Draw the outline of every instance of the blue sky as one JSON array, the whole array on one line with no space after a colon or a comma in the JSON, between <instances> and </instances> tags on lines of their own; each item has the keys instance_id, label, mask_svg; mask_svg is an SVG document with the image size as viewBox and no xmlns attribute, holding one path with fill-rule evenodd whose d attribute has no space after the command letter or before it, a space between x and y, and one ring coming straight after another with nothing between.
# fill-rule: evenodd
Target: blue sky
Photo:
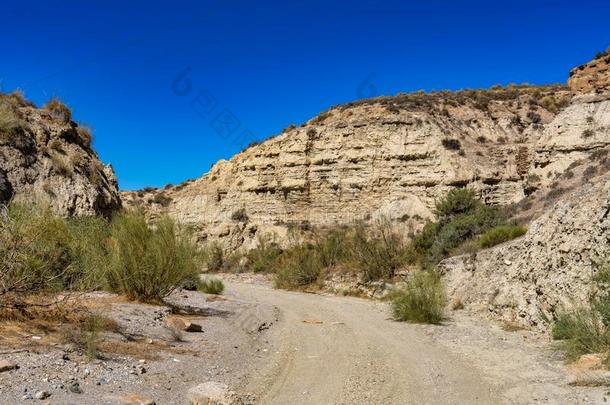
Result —
<instances>
[{"instance_id":1,"label":"blue sky","mask_svg":"<svg viewBox=\"0 0 610 405\"><path fill-rule=\"evenodd\" d=\"M56 95L72 108L75 119L94 128L94 146L104 161L113 163L122 189L161 186L203 175L217 159L229 158L251 139L264 139L292 123L299 124L333 105L367 96L419 90L477 88L513 82L544 83L565 82L569 69L590 59L596 52L610 46L610 1L436 1L267 1L122 1L97 2L67 1L15 1L3 4L3 22L0 26L3 56L0 66L0 82L5 92L18 88L39 105Z\"/></svg>"}]
</instances>

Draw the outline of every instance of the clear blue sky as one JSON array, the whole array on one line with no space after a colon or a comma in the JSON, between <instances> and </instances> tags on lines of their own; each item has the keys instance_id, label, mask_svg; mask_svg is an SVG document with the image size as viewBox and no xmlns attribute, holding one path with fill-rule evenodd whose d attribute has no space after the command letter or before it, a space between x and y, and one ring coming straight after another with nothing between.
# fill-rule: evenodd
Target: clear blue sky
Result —
<instances>
[{"instance_id":1,"label":"clear blue sky","mask_svg":"<svg viewBox=\"0 0 610 405\"><path fill-rule=\"evenodd\" d=\"M588 61L594 54L610 45L610 1L436 1L336 1L328 0L296 1L108 1L100 2L68 1L52 2L46 1L3 2L0 29L3 56L0 68L1 87L7 91L19 88L38 105L57 95L73 109L75 119L94 128L95 147L104 161L113 163L122 189L158 186L200 176L218 159L228 158L243 147L242 131L249 131L246 138L262 139L279 132L291 123L300 123L333 105L372 95L412 91L488 87L495 84L564 82L571 67ZM177 77L185 72L184 80L175 82Z\"/></svg>"}]
</instances>

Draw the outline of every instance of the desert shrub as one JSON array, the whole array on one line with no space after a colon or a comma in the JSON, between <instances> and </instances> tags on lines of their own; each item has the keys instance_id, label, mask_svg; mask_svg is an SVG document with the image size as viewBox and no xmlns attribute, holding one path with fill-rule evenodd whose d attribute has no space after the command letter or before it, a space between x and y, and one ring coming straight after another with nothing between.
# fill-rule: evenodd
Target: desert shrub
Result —
<instances>
[{"instance_id":1,"label":"desert shrub","mask_svg":"<svg viewBox=\"0 0 610 405\"><path fill-rule=\"evenodd\" d=\"M49 292L67 289L79 290L99 287L103 273L103 256L107 225L104 220L94 218L68 219L58 218L48 208L21 205L12 203L9 207L0 208L0 295L24 293Z\"/></svg>"},{"instance_id":2,"label":"desert shrub","mask_svg":"<svg viewBox=\"0 0 610 405\"><path fill-rule=\"evenodd\" d=\"M60 100L57 98L52 98L44 105L44 109L48 111L54 119L66 123L70 122L72 118L71 110Z\"/></svg>"},{"instance_id":3,"label":"desert shrub","mask_svg":"<svg viewBox=\"0 0 610 405\"><path fill-rule=\"evenodd\" d=\"M22 126L22 122L18 115L14 109L9 103L2 101L0 104L0 140L11 140L19 130Z\"/></svg>"},{"instance_id":4,"label":"desert shrub","mask_svg":"<svg viewBox=\"0 0 610 405\"><path fill-rule=\"evenodd\" d=\"M218 295L223 293L225 287L222 281L218 279L208 279L204 280L200 280L197 286L197 290L204 293L209 294L214 294Z\"/></svg>"},{"instance_id":5,"label":"desert shrub","mask_svg":"<svg viewBox=\"0 0 610 405\"><path fill-rule=\"evenodd\" d=\"M353 233L348 243L348 248L349 260L361 276L364 281L369 281L383 279L388 279L394 276L395 271L405 263L405 245L402 237L393 230L389 222L384 221L375 228L371 229L362 224L357 225L353 230Z\"/></svg>"},{"instance_id":6,"label":"desert shrub","mask_svg":"<svg viewBox=\"0 0 610 405\"><path fill-rule=\"evenodd\" d=\"M57 174L66 177L70 177L73 175L74 171L73 167L69 161L58 153L54 152L50 154L51 160L53 164L53 168Z\"/></svg>"},{"instance_id":7,"label":"desert shrub","mask_svg":"<svg viewBox=\"0 0 610 405\"><path fill-rule=\"evenodd\" d=\"M282 252L272 235L260 235L256 238L258 243L256 248L251 250L247 254L249 269L255 272L264 272L268 273L273 271L276 263Z\"/></svg>"},{"instance_id":8,"label":"desert shrub","mask_svg":"<svg viewBox=\"0 0 610 405\"><path fill-rule=\"evenodd\" d=\"M91 129L86 126L80 125L76 128L80 144L86 148L90 148L92 144L93 140L93 137Z\"/></svg>"},{"instance_id":9,"label":"desert shrub","mask_svg":"<svg viewBox=\"0 0 610 405\"><path fill-rule=\"evenodd\" d=\"M410 258L425 266L429 264L435 264L446 257L462 244L477 237L488 230L496 226L502 225L505 220L505 214L493 207L487 206L476 198L474 192L468 189L454 189L436 203L436 212L437 221L426 223L423 229L413 240L410 249L413 254Z\"/></svg>"},{"instance_id":10,"label":"desert shrub","mask_svg":"<svg viewBox=\"0 0 610 405\"><path fill-rule=\"evenodd\" d=\"M487 142L487 138L484 136L478 136L476 140L478 141L476 142L483 144Z\"/></svg>"},{"instance_id":11,"label":"desert shrub","mask_svg":"<svg viewBox=\"0 0 610 405\"><path fill-rule=\"evenodd\" d=\"M314 124L323 124L324 121L331 116L331 115L330 111L326 111L321 113L310 121Z\"/></svg>"},{"instance_id":12,"label":"desert shrub","mask_svg":"<svg viewBox=\"0 0 610 405\"><path fill-rule=\"evenodd\" d=\"M541 122L541 116L537 113L533 111L529 111L527 114L527 117L532 123L537 124Z\"/></svg>"},{"instance_id":13,"label":"desert shrub","mask_svg":"<svg viewBox=\"0 0 610 405\"><path fill-rule=\"evenodd\" d=\"M435 212L436 216L440 222L445 222L457 215L470 212L480 205L480 203L476 198L474 190L464 188L454 189L448 192L446 196L438 201L435 206Z\"/></svg>"},{"instance_id":14,"label":"desert shrub","mask_svg":"<svg viewBox=\"0 0 610 405\"><path fill-rule=\"evenodd\" d=\"M198 273L201 256L200 252L187 233L177 227L175 223L166 216L156 222L154 227L149 227L142 212L124 212L114 216L111 227L106 282L109 289L124 295L131 299L150 302L159 301L193 277Z\"/></svg>"},{"instance_id":15,"label":"desert shrub","mask_svg":"<svg viewBox=\"0 0 610 405\"><path fill-rule=\"evenodd\" d=\"M480 237L479 241L481 248L488 248L524 235L527 231L526 227L515 225L503 225L492 228L487 231Z\"/></svg>"},{"instance_id":16,"label":"desert shrub","mask_svg":"<svg viewBox=\"0 0 610 405\"><path fill-rule=\"evenodd\" d=\"M591 129L587 129L583 131L582 136L582 137L586 139L586 138L590 138L590 137L594 136L595 132Z\"/></svg>"},{"instance_id":17,"label":"desert shrub","mask_svg":"<svg viewBox=\"0 0 610 405\"><path fill-rule=\"evenodd\" d=\"M243 208L242 208L232 213L231 218L233 221L242 222L248 222L249 218L245 209Z\"/></svg>"},{"instance_id":18,"label":"desert shrub","mask_svg":"<svg viewBox=\"0 0 610 405\"><path fill-rule=\"evenodd\" d=\"M276 288L292 290L298 289L315 283L321 275L322 267L322 263L316 250L307 245L300 245L287 250L280 256L276 264L275 277L274 281Z\"/></svg>"},{"instance_id":19,"label":"desert shrub","mask_svg":"<svg viewBox=\"0 0 610 405\"><path fill-rule=\"evenodd\" d=\"M204 249L202 255L203 253L204 262L206 266L208 271L215 272L222 270L224 266L225 262L225 257L223 249L221 245L217 242L213 242Z\"/></svg>"},{"instance_id":20,"label":"desert shrub","mask_svg":"<svg viewBox=\"0 0 610 405\"><path fill-rule=\"evenodd\" d=\"M429 270L422 270L413 274L404 287L400 288L393 294L392 301L392 311L395 320L422 323L440 324L445 319L444 310L447 303L447 299L443 285L440 277L435 271Z\"/></svg>"},{"instance_id":21,"label":"desert shrub","mask_svg":"<svg viewBox=\"0 0 610 405\"><path fill-rule=\"evenodd\" d=\"M170 205L172 201L172 198L167 196L162 192L158 192L160 193L155 194L151 201L164 207L166 207Z\"/></svg>"},{"instance_id":22,"label":"desert shrub","mask_svg":"<svg viewBox=\"0 0 610 405\"><path fill-rule=\"evenodd\" d=\"M456 150L456 151L461 149L461 144L459 140L455 139L447 138L445 138L441 140L442 146L449 150Z\"/></svg>"},{"instance_id":23,"label":"desert shrub","mask_svg":"<svg viewBox=\"0 0 610 405\"><path fill-rule=\"evenodd\" d=\"M552 338L559 341L559 348L565 353L567 360L574 360L582 355L592 353L603 353L607 355L610 351L610 265L606 264L600 268L592 279L592 289L589 299L588 305L577 305L570 311L561 311L552 327Z\"/></svg>"},{"instance_id":24,"label":"desert shrub","mask_svg":"<svg viewBox=\"0 0 610 405\"><path fill-rule=\"evenodd\" d=\"M104 332L119 332L119 325L113 320L97 314L90 314L85 316L75 325L64 325L62 331L62 342L71 344L77 349L82 351L89 359L95 359L100 357L100 353L99 344L102 338L101 334Z\"/></svg>"}]
</instances>

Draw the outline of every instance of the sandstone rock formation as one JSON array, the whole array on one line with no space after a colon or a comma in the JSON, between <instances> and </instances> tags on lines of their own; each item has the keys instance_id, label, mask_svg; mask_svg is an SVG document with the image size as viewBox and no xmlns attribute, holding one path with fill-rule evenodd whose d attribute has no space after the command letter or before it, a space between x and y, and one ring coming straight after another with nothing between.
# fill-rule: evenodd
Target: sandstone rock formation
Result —
<instances>
[{"instance_id":1,"label":"sandstone rock formation","mask_svg":"<svg viewBox=\"0 0 610 405\"><path fill-rule=\"evenodd\" d=\"M364 100L333 108L299 127L291 127L281 134L238 154L228 161L219 161L204 177L165 189L123 193L127 205L144 205L152 217L165 212L194 228L201 241L220 240L229 249L252 247L258 234L276 233L281 241L291 227L329 226L359 220L370 221L382 216L391 218L408 231L415 230L431 217L435 201L453 187L471 186L488 204L509 204L517 202L538 189L547 187L573 163L610 144L610 104L604 95L603 80L598 78L593 84L598 91L593 98L573 97L581 92L581 85L573 77L571 89L560 86L513 86L476 91L418 93Z\"/></svg>"},{"instance_id":2,"label":"sandstone rock formation","mask_svg":"<svg viewBox=\"0 0 610 405\"><path fill-rule=\"evenodd\" d=\"M604 174L591 180L559 201L547 212L532 223L524 237L475 254L455 257L442 261L439 267L444 275L450 295L469 308L510 324L526 327L545 328L556 316L558 311L586 301L590 291L590 278L599 265L610 259L610 176L607 165Z\"/></svg>"},{"instance_id":3,"label":"sandstone rock formation","mask_svg":"<svg viewBox=\"0 0 610 405\"><path fill-rule=\"evenodd\" d=\"M593 60L572 70L570 76L568 83L571 89L577 94L601 93L610 91L610 75L608 70L610 67L610 48L605 52L601 53Z\"/></svg>"},{"instance_id":4,"label":"sandstone rock formation","mask_svg":"<svg viewBox=\"0 0 610 405\"><path fill-rule=\"evenodd\" d=\"M58 213L65 216L90 215L107 215L121 206L117 185L117 181L111 166L104 166L91 146L91 136L88 130L72 121L68 110L56 100L47 108L39 109L26 101L18 94L0 94L0 202L5 202L12 198L16 201L41 202L49 205Z\"/></svg>"}]
</instances>

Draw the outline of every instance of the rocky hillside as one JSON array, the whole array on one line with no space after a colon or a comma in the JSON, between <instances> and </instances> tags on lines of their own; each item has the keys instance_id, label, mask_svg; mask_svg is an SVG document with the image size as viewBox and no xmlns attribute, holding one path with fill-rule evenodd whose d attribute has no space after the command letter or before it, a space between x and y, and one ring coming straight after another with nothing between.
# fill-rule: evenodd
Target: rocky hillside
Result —
<instances>
[{"instance_id":1,"label":"rocky hillside","mask_svg":"<svg viewBox=\"0 0 610 405\"><path fill-rule=\"evenodd\" d=\"M585 68L570 80L571 88L560 86L512 86L480 90L406 94L360 101L332 108L299 127L290 127L281 134L238 154L228 161L220 161L202 178L162 190L151 189L123 194L128 205L145 205L152 216L166 211L182 222L194 226L201 241L219 239L229 248L249 247L254 243L257 234L275 232L281 239L290 227L326 226L387 216L410 229L417 229L432 213L434 202L452 187L472 186L489 204L508 204L517 202L538 189L547 187L573 163L610 144L610 107L600 71L596 71L596 80L583 78L592 68ZM592 86L582 86L584 80Z\"/></svg>"},{"instance_id":2,"label":"rocky hillside","mask_svg":"<svg viewBox=\"0 0 610 405\"><path fill-rule=\"evenodd\" d=\"M562 182L580 182L581 186L575 188L557 201L541 216L530 224L528 232L524 237L475 254L455 257L443 261L439 267L444 274L451 297L469 308L513 325L543 328L548 325L548 320L553 320L560 309L569 308L576 302L585 302L590 290L590 279L599 264L606 262L610 256L610 152L607 148L596 155L591 161L572 169L572 179L562 178Z\"/></svg>"},{"instance_id":3,"label":"rocky hillside","mask_svg":"<svg viewBox=\"0 0 610 405\"><path fill-rule=\"evenodd\" d=\"M91 145L91 134L88 129L72 121L70 110L57 100L53 100L41 109L28 102L18 93L8 94L0 94L0 202L6 202L12 198L16 201L41 202L49 205L58 213L65 216L88 215L107 215L121 206L116 177L111 167L103 165Z\"/></svg>"},{"instance_id":4,"label":"rocky hillside","mask_svg":"<svg viewBox=\"0 0 610 405\"><path fill-rule=\"evenodd\" d=\"M582 94L593 93L602 93L610 91L610 74L607 72L610 67L610 47L607 51L599 53L594 60L586 64L580 66L574 69L570 73L570 78L568 82L569 86L575 91Z\"/></svg>"}]
</instances>

